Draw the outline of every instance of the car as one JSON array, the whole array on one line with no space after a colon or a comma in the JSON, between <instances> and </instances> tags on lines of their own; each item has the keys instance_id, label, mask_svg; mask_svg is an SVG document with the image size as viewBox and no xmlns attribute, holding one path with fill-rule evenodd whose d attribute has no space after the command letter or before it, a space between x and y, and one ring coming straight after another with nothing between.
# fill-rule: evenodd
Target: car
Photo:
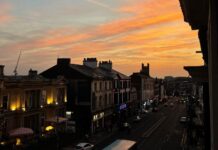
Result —
<instances>
[{"instance_id":1,"label":"car","mask_svg":"<svg viewBox=\"0 0 218 150\"><path fill-rule=\"evenodd\" d=\"M129 123L128 122L124 122L120 124L119 129L121 131L125 130L129 130L131 127Z\"/></svg>"},{"instance_id":2,"label":"car","mask_svg":"<svg viewBox=\"0 0 218 150\"><path fill-rule=\"evenodd\" d=\"M128 122L124 122L123 125L124 128L126 128L130 126Z\"/></svg>"},{"instance_id":3,"label":"car","mask_svg":"<svg viewBox=\"0 0 218 150\"><path fill-rule=\"evenodd\" d=\"M180 116L180 121L181 123L185 123L189 121L189 117L183 116L181 118Z\"/></svg>"},{"instance_id":4,"label":"car","mask_svg":"<svg viewBox=\"0 0 218 150\"><path fill-rule=\"evenodd\" d=\"M136 118L132 121L135 122L139 122L141 120L140 116L136 116Z\"/></svg>"},{"instance_id":5,"label":"car","mask_svg":"<svg viewBox=\"0 0 218 150\"><path fill-rule=\"evenodd\" d=\"M157 112L158 110L157 106L156 108L155 106L152 110L153 112Z\"/></svg>"},{"instance_id":6,"label":"car","mask_svg":"<svg viewBox=\"0 0 218 150\"><path fill-rule=\"evenodd\" d=\"M169 105L166 103L163 105L166 107Z\"/></svg>"},{"instance_id":7,"label":"car","mask_svg":"<svg viewBox=\"0 0 218 150\"><path fill-rule=\"evenodd\" d=\"M147 109L142 109L141 112L143 114L145 114L149 112Z\"/></svg>"},{"instance_id":8,"label":"car","mask_svg":"<svg viewBox=\"0 0 218 150\"><path fill-rule=\"evenodd\" d=\"M77 150L91 150L95 147L94 146L93 144L82 142L84 143L80 143L76 145L74 149Z\"/></svg>"},{"instance_id":9,"label":"car","mask_svg":"<svg viewBox=\"0 0 218 150\"><path fill-rule=\"evenodd\" d=\"M170 103L170 106L173 107L174 105L174 103Z\"/></svg>"}]
</instances>

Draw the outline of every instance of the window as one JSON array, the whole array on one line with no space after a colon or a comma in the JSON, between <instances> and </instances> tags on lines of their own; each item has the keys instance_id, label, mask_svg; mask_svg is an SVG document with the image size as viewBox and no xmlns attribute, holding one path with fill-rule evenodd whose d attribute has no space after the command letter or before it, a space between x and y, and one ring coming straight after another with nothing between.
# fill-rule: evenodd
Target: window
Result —
<instances>
[{"instance_id":1,"label":"window","mask_svg":"<svg viewBox=\"0 0 218 150\"><path fill-rule=\"evenodd\" d=\"M102 82L100 80L100 92L102 89Z\"/></svg>"},{"instance_id":2,"label":"window","mask_svg":"<svg viewBox=\"0 0 218 150\"><path fill-rule=\"evenodd\" d=\"M119 93L119 103L122 103L123 101L123 95L122 97L123 93Z\"/></svg>"},{"instance_id":3,"label":"window","mask_svg":"<svg viewBox=\"0 0 218 150\"><path fill-rule=\"evenodd\" d=\"M106 80L105 85L105 89L107 90L108 89L108 85Z\"/></svg>"},{"instance_id":4,"label":"window","mask_svg":"<svg viewBox=\"0 0 218 150\"><path fill-rule=\"evenodd\" d=\"M118 86L118 81L116 79L114 82L114 88L117 88Z\"/></svg>"},{"instance_id":5,"label":"window","mask_svg":"<svg viewBox=\"0 0 218 150\"><path fill-rule=\"evenodd\" d=\"M115 93L114 96L114 104L118 104L118 93Z\"/></svg>"},{"instance_id":6,"label":"window","mask_svg":"<svg viewBox=\"0 0 218 150\"><path fill-rule=\"evenodd\" d=\"M127 88L127 81L123 81L123 88Z\"/></svg>"},{"instance_id":7,"label":"window","mask_svg":"<svg viewBox=\"0 0 218 150\"><path fill-rule=\"evenodd\" d=\"M25 94L25 102L26 108L39 108L40 98L40 90L29 90L31 91L26 91Z\"/></svg>"},{"instance_id":8,"label":"window","mask_svg":"<svg viewBox=\"0 0 218 150\"><path fill-rule=\"evenodd\" d=\"M124 93L123 94L123 102L129 101L127 99L127 92L126 92Z\"/></svg>"},{"instance_id":9,"label":"window","mask_svg":"<svg viewBox=\"0 0 218 150\"><path fill-rule=\"evenodd\" d=\"M109 105L108 104L107 94L105 94L105 106Z\"/></svg>"},{"instance_id":10,"label":"window","mask_svg":"<svg viewBox=\"0 0 218 150\"><path fill-rule=\"evenodd\" d=\"M130 88L130 81L127 81L127 88Z\"/></svg>"},{"instance_id":11,"label":"window","mask_svg":"<svg viewBox=\"0 0 218 150\"><path fill-rule=\"evenodd\" d=\"M7 109L8 107L8 96L3 96L3 103L2 107L3 105L3 109Z\"/></svg>"},{"instance_id":12,"label":"window","mask_svg":"<svg viewBox=\"0 0 218 150\"><path fill-rule=\"evenodd\" d=\"M96 102L97 98L94 92L93 91L92 98L92 109L96 109Z\"/></svg>"},{"instance_id":13,"label":"window","mask_svg":"<svg viewBox=\"0 0 218 150\"><path fill-rule=\"evenodd\" d=\"M111 94L110 92L109 97L109 104L111 104L112 103Z\"/></svg>"},{"instance_id":14,"label":"window","mask_svg":"<svg viewBox=\"0 0 218 150\"><path fill-rule=\"evenodd\" d=\"M99 107L103 106L102 105L102 96L100 96L99 99Z\"/></svg>"},{"instance_id":15,"label":"window","mask_svg":"<svg viewBox=\"0 0 218 150\"><path fill-rule=\"evenodd\" d=\"M64 103L65 93L65 89L63 88L58 88L57 91L57 99L58 103L61 103L59 104Z\"/></svg>"},{"instance_id":16,"label":"window","mask_svg":"<svg viewBox=\"0 0 218 150\"><path fill-rule=\"evenodd\" d=\"M42 96L41 105L42 105L46 103L46 99L47 95L46 94L46 90L42 90Z\"/></svg>"},{"instance_id":17,"label":"window","mask_svg":"<svg viewBox=\"0 0 218 150\"><path fill-rule=\"evenodd\" d=\"M95 81L94 86L94 91L97 91L97 83Z\"/></svg>"}]
</instances>

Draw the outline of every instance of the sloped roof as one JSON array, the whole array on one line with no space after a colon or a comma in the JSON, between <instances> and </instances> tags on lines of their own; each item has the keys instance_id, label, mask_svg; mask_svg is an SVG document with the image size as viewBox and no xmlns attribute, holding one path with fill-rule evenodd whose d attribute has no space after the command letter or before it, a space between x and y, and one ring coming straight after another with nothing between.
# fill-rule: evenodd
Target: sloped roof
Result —
<instances>
[{"instance_id":1,"label":"sloped roof","mask_svg":"<svg viewBox=\"0 0 218 150\"><path fill-rule=\"evenodd\" d=\"M83 65L71 64L70 63L70 67L73 69L74 69L83 74L86 76L94 78L103 78L104 76L104 74L98 71L98 68L91 68Z\"/></svg>"},{"instance_id":2,"label":"sloped roof","mask_svg":"<svg viewBox=\"0 0 218 150\"><path fill-rule=\"evenodd\" d=\"M120 78L118 79L129 79L129 77L117 71L112 69L113 70L109 70L98 67L96 68L91 68L84 65L71 64L70 67L74 69L87 76L94 78L103 78L116 79Z\"/></svg>"},{"instance_id":3,"label":"sloped roof","mask_svg":"<svg viewBox=\"0 0 218 150\"><path fill-rule=\"evenodd\" d=\"M38 81L49 81L49 79L47 79L40 75L37 75L33 77L31 77L28 75L20 75L18 76L4 76L4 81L16 82L31 81L31 82Z\"/></svg>"},{"instance_id":4,"label":"sloped roof","mask_svg":"<svg viewBox=\"0 0 218 150\"><path fill-rule=\"evenodd\" d=\"M68 78L74 78L85 77L92 78L97 79L95 78L102 79L130 79L129 77L113 69L112 70L108 70L100 67L92 68L85 65L74 64L56 65L42 72L41 75L46 77L49 78L55 78L60 75L66 76Z\"/></svg>"},{"instance_id":5,"label":"sloped roof","mask_svg":"<svg viewBox=\"0 0 218 150\"><path fill-rule=\"evenodd\" d=\"M138 76L144 78L153 78L151 77L139 72L136 72L132 74L131 77L136 76Z\"/></svg>"}]
</instances>

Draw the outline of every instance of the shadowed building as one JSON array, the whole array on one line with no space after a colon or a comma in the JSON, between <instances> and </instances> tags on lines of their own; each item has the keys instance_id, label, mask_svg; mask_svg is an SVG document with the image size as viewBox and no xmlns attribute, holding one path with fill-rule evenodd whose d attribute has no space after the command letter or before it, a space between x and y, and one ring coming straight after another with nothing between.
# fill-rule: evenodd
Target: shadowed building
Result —
<instances>
[{"instance_id":1,"label":"shadowed building","mask_svg":"<svg viewBox=\"0 0 218 150\"><path fill-rule=\"evenodd\" d=\"M156 100L157 98L160 103L165 97L165 92L166 94L164 84L164 80L162 79L155 78L154 89L154 93Z\"/></svg>"},{"instance_id":2,"label":"shadowed building","mask_svg":"<svg viewBox=\"0 0 218 150\"><path fill-rule=\"evenodd\" d=\"M147 66L144 66L144 64L142 64L140 72L134 73L131 76L131 86L136 88L137 92L137 105L138 109L142 107L142 105L150 99L154 98L154 82L155 80L151 77L150 76L150 67L148 63Z\"/></svg>"},{"instance_id":3,"label":"shadowed building","mask_svg":"<svg viewBox=\"0 0 218 150\"><path fill-rule=\"evenodd\" d=\"M184 17L184 21L188 22L193 30L198 30L198 36L205 65L203 66L186 66L185 68L189 73L192 77L195 82L203 86L203 95L204 109L203 107L204 115L204 121L205 143L203 144L205 147L205 149L209 149L213 150L218 149L218 123L217 119L218 109L217 110L218 104L217 100L218 98L218 91L217 93L218 85L218 62L217 64L218 56L218 46L217 41L218 33L217 26L218 28L217 0L180 0L181 7Z\"/></svg>"},{"instance_id":4,"label":"shadowed building","mask_svg":"<svg viewBox=\"0 0 218 150\"><path fill-rule=\"evenodd\" d=\"M1 81L4 81L1 84L0 99L1 123L2 128L1 129L2 133L7 135L10 130L21 127L31 128L36 134L44 132L46 126L51 124L55 126L60 123L60 121L56 122L57 118L60 120L65 117L66 92L65 88L65 81L61 79L51 80L46 79L41 76L37 75L37 71L33 70L29 70L29 75L25 76L7 76L3 75Z\"/></svg>"},{"instance_id":5,"label":"shadowed building","mask_svg":"<svg viewBox=\"0 0 218 150\"><path fill-rule=\"evenodd\" d=\"M111 61L103 61L98 63L96 58L85 58L82 65L74 64L70 64L70 59L66 58L59 58L56 65L41 73L45 77L54 79L61 75L65 77L68 81L67 91L68 99L67 106L67 110L72 112L72 120L75 121L76 127L76 131L79 135L83 136L88 133L94 133L107 127L113 123L112 115L117 107L125 103L129 102L130 94L130 81L128 77L117 71L113 70Z\"/></svg>"}]
</instances>

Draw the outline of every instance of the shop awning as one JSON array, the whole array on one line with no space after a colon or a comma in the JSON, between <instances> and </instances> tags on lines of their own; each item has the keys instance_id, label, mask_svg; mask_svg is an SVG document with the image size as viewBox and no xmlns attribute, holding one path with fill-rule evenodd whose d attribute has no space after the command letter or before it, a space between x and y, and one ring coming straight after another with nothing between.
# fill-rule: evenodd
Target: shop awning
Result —
<instances>
[{"instance_id":1,"label":"shop awning","mask_svg":"<svg viewBox=\"0 0 218 150\"><path fill-rule=\"evenodd\" d=\"M9 131L9 136L14 137L16 137L28 135L32 135L34 133L32 129L30 128L26 128L20 127L22 128L17 128L13 130Z\"/></svg>"},{"instance_id":2,"label":"shop awning","mask_svg":"<svg viewBox=\"0 0 218 150\"><path fill-rule=\"evenodd\" d=\"M57 123L62 123L67 121L69 119L62 117L56 117L58 116L50 118L49 117L46 121L48 122Z\"/></svg>"}]
</instances>

